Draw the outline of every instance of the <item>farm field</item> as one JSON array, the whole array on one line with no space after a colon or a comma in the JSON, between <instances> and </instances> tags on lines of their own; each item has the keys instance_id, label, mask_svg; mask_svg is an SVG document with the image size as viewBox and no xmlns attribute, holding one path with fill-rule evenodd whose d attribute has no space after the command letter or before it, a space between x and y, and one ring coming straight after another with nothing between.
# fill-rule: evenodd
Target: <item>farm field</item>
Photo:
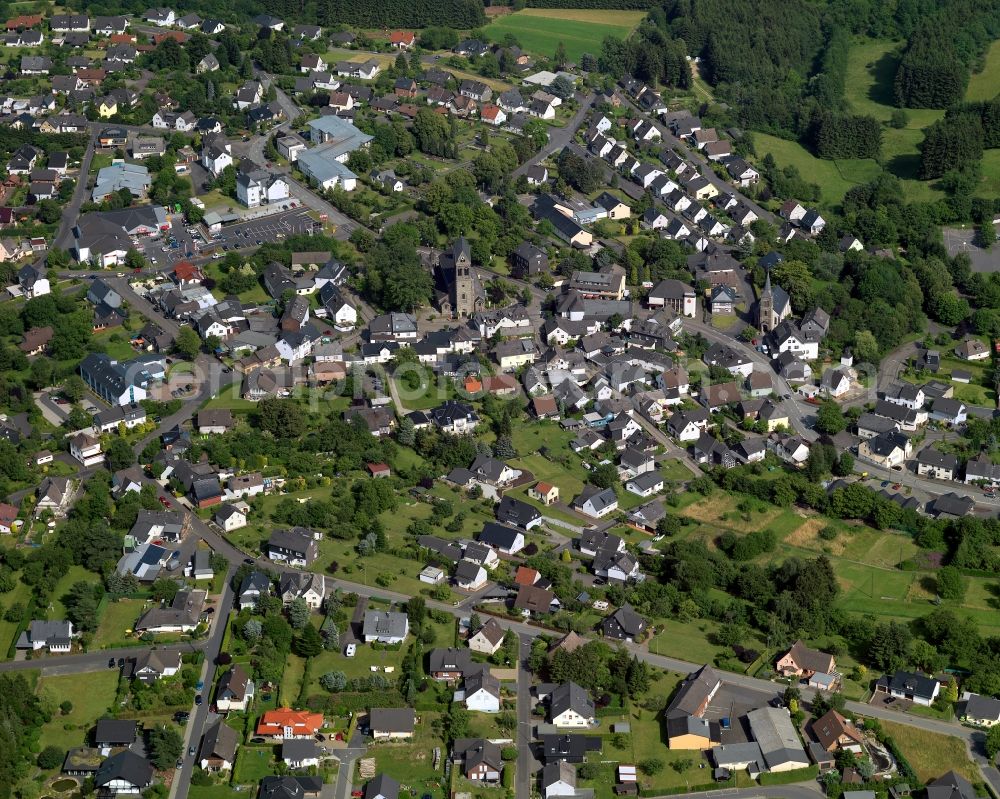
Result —
<instances>
[{"instance_id":1,"label":"farm field","mask_svg":"<svg viewBox=\"0 0 1000 799\"><path fill-rule=\"evenodd\" d=\"M1000 91L1000 41L994 41L989 48L985 57L982 71L972 75L967 88L965 99L969 101L981 101L993 99Z\"/></svg>"},{"instance_id":2,"label":"farm field","mask_svg":"<svg viewBox=\"0 0 1000 799\"><path fill-rule=\"evenodd\" d=\"M584 52L598 55L603 37L610 35L626 38L646 15L643 11L527 9L498 18L487 27L487 33L494 41L501 41L506 34L515 35L523 49L536 54L552 57L560 40L564 44L569 60L576 62Z\"/></svg>"}]
</instances>

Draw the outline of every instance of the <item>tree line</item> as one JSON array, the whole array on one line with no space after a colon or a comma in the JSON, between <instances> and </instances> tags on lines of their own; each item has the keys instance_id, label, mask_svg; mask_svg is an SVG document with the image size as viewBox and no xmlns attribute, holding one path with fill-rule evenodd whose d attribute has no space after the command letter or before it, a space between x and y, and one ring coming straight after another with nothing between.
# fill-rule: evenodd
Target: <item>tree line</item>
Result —
<instances>
[{"instance_id":1,"label":"tree line","mask_svg":"<svg viewBox=\"0 0 1000 799\"><path fill-rule=\"evenodd\" d=\"M350 0L319 0L317 5L316 22L321 25L348 25L365 28L377 28L402 26L421 27L432 25L447 26L458 29L469 29L478 27L486 22L481 0L370 0L361 4Z\"/></svg>"}]
</instances>

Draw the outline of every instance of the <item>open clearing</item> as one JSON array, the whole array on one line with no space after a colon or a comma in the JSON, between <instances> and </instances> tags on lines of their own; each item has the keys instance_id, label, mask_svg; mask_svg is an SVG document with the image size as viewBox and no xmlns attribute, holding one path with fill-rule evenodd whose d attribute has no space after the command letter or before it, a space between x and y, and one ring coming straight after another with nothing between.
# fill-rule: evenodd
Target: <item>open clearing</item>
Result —
<instances>
[{"instance_id":1,"label":"open clearing","mask_svg":"<svg viewBox=\"0 0 1000 799\"><path fill-rule=\"evenodd\" d=\"M955 737L929 732L912 726L886 721L881 721L882 728L891 735L916 772L919 779L924 782L934 779L953 769L971 781L978 782L982 779L977 769L970 761L963 741Z\"/></svg>"},{"instance_id":2,"label":"open clearing","mask_svg":"<svg viewBox=\"0 0 1000 799\"><path fill-rule=\"evenodd\" d=\"M626 38L645 16L645 12L637 11L526 9L500 18L489 24L486 30L489 36L496 41L502 40L505 35L510 34L517 38L523 49L537 54L552 57L560 40L564 44L569 60L577 62L583 53L599 54L602 40L609 35Z\"/></svg>"},{"instance_id":3,"label":"open clearing","mask_svg":"<svg viewBox=\"0 0 1000 799\"><path fill-rule=\"evenodd\" d=\"M984 60L983 70L971 76L966 93L966 100L973 101L992 100L1000 91L1000 41L994 41L988 50Z\"/></svg>"}]
</instances>

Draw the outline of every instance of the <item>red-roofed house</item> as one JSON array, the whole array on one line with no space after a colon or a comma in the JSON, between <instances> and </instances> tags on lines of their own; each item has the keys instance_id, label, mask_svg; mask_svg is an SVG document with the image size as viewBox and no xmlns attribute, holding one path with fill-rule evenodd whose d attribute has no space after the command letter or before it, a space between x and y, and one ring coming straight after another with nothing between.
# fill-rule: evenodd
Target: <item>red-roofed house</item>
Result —
<instances>
[{"instance_id":1,"label":"red-roofed house","mask_svg":"<svg viewBox=\"0 0 1000 799\"><path fill-rule=\"evenodd\" d=\"M21 15L6 21L6 28L8 31L17 30L22 30L39 26L43 19L41 15Z\"/></svg>"},{"instance_id":2,"label":"red-roofed house","mask_svg":"<svg viewBox=\"0 0 1000 799\"><path fill-rule=\"evenodd\" d=\"M524 566L519 566L516 571L514 579L515 585L533 585L539 580L539 573L537 570Z\"/></svg>"},{"instance_id":3,"label":"red-roofed house","mask_svg":"<svg viewBox=\"0 0 1000 799\"><path fill-rule=\"evenodd\" d=\"M259 720L256 730L257 735L284 739L311 738L320 730L324 722L323 714L304 711L298 711L287 708L282 708L265 712Z\"/></svg>"},{"instance_id":4,"label":"red-roofed house","mask_svg":"<svg viewBox=\"0 0 1000 799\"><path fill-rule=\"evenodd\" d=\"M174 39L178 44L183 44L190 38L188 34L178 31L167 31L169 32L155 33L152 36L153 44L158 45L162 42L168 39Z\"/></svg>"},{"instance_id":5,"label":"red-roofed house","mask_svg":"<svg viewBox=\"0 0 1000 799\"><path fill-rule=\"evenodd\" d=\"M391 469L386 463L369 463L365 466L367 470L373 478L386 478L391 476Z\"/></svg>"},{"instance_id":6,"label":"red-roofed house","mask_svg":"<svg viewBox=\"0 0 1000 799\"><path fill-rule=\"evenodd\" d=\"M411 31L393 31L390 35L389 41L391 46L398 49L411 49L415 43L415 34Z\"/></svg>"},{"instance_id":7,"label":"red-roofed house","mask_svg":"<svg viewBox=\"0 0 1000 799\"><path fill-rule=\"evenodd\" d=\"M193 285L199 285L204 279L204 275L199 266L187 261L182 261L176 265L173 271L174 281L181 287Z\"/></svg>"},{"instance_id":8,"label":"red-roofed house","mask_svg":"<svg viewBox=\"0 0 1000 799\"><path fill-rule=\"evenodd\" d=\"M502 125L507 119L506 113L497 105L487 103L482 106L480 116L483 122L496 126Z\"/></svg>"},{"instance_id":9,"label":"red-roofed house","mask_svg":"<svg viewBox=\"0 0 1000 799\"><path fill-rule=\"evenodd\" d=\"M483 390L483 384L478 378L472 375L470 375L465 378L463 385L464 391L469 395L475 395Z\"/></svg>"},{"instance_id":10,"label":"red-roofed house","mask_svg":"<svg viewBox=\"0 0 1000 799\"><path fill-rule=\"evenodd\" d=\"M15 506L7 503L0 503L0 533L12 533L14 522L17 518L19 509Z\"/></svg>"},{"instance_id":11,"label":"red-roofed house","mask_svg":"<svg viewBox=\"0 0 1000 799\"><path fill-rule=\"evenodd\" d=\"M487 377L485 386L486 390L492 394L500 396L504 396L516 394L518 390L518 384L517 380L512 374L506 373Z\"/></svg>"},{"instance_id":12,"label":"red-roofed house","mask_svg":"<svg viewBox=\"0 0 1000 799\"><path fill-rule=\"evenodd\" d=\"M559 488L547 482L539 481L537 484L528 490L528 496L541 502L545 505L551 505L559 500Z\"/></svg>"}]
</instances>

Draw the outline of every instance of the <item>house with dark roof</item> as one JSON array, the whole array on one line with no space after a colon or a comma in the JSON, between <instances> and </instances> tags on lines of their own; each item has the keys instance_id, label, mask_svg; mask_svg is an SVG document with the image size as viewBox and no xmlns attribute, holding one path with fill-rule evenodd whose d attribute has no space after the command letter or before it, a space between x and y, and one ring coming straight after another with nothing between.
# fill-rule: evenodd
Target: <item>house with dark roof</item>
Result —
<instances>
[{"instance_id":1,"label":"house with dark roof","mask_svg":"<svg viewBox=\"0 0 1000 799\"><path fill-rule=\"evenodd\" d=\"M404 740L412 738L414 733L416 720L415 711L411 708L372 708L369 713L368 725L372 737L376 740Z\"/></svg>"},{"instance_id":2,"label":"house with dark roof","mask_svg":"<svg viewBox=\"0 0 1000 799\"><path fill-rule=\"evenodd\" d=\"M596 714L594 702L587 691L579 685L571 681L556 687L549 697L549 722L558 727L587 728L594 726Z\"/></svg>"},{"instance_id":3,"label":"house with dark roof","mask_svg":"<svg viewBox=\"0 0 1000 799\"><path fill-rule=\"evenodd\" d=\"M923 706L930 706L939 695L941 684L935 679L921 674L899 670L892 675L884 675L875 682L875 692L886 694L899 699L904 699Z\"/></svg>"},{"instance_id":4,"label":"house with dark roof","mask_svg":"<svg viewBox=\"0 0 1000 799\"><path fill-rule=\"evenodd\" d=\"M198 757L199 763L203 770L216 772L231 771L235 761L239 738L237 732L226 723L224 719L219 718L204 734Z\"/></svg>"},{"instance_id":5,"label":"house with dark roof","mask_svg":"<svg viewBox=\"0 0 1000 799\"><path fill-rule=\"evenodd\" d=\"M646 620L636 613L630 605L626 604L617 609L613 614L605 618L600 626L603 634L606 638L631 642L639 639L647 625Z\"/></svg>"},{"instance_id":6,"label":"house with dark roof","mask_svg":"<svg viewBox=\"0 0 1000 799\"><path fill-rule=\"evenodd\" d=\"M151 785L154 772L154 766L143 757L129 750L125 750L106 759L98 769L94 776L94 784L97 789L113 796L119 794L138 794Z\"/></svg>"}]
</instances>

